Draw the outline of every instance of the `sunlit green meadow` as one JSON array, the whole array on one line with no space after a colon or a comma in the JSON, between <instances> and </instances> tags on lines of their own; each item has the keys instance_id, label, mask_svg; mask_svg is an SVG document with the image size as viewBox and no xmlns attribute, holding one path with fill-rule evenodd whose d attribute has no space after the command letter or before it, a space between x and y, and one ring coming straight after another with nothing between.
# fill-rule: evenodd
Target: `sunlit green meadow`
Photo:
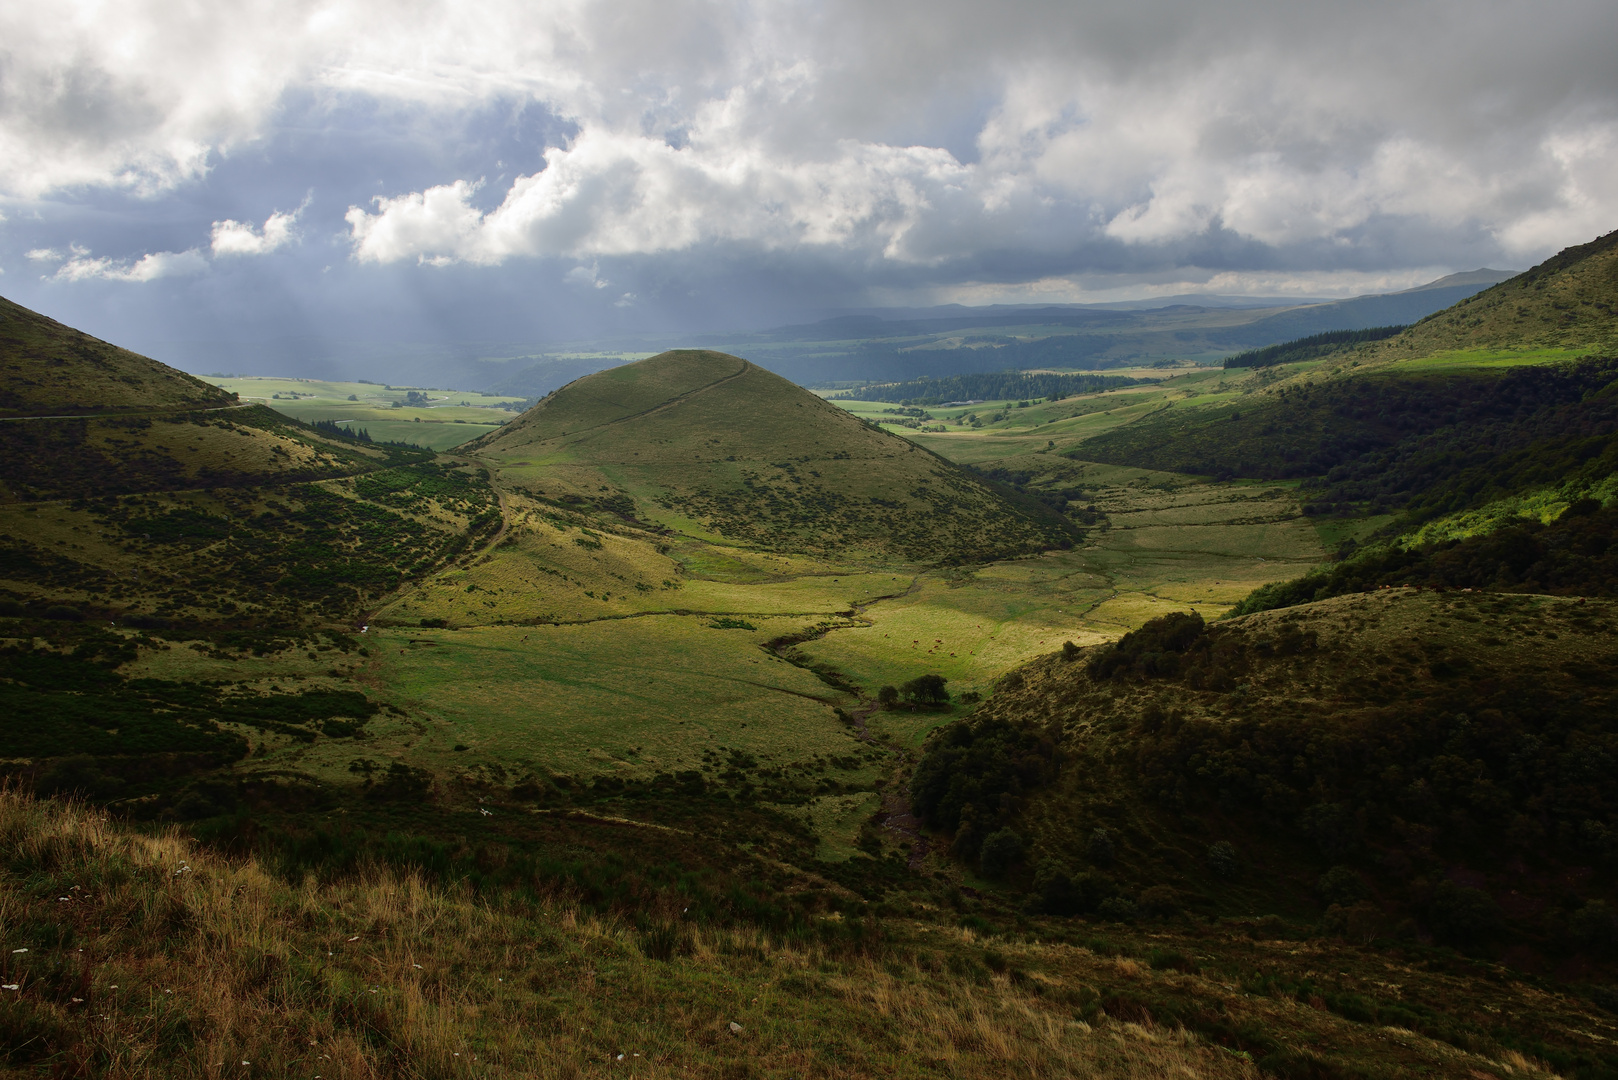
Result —
<instances>
[{"instance_id":1,"label":"sunlit green meadow","mask_svg":"<svg viewBox=\"0 0 1618 1080\"><path fill-rule=\"evenodd\" d=\"M333 421L351 429L365 429L373 440L405 442L436 450L446 450L493 430L517 414L499 406L521 402L521 398L445 390L424 390L367 383L265 377L213 378L208 381L238 395L242 401L266 405L303 422ZM427 405L405 404L411 390L426 397Z\"/></svg>"},{"instance_id":2,"label":"sunlit green meadow","mask_svg":"<svg viewBox=\"0 0 1618 1080\"><path fill-rule=\"evenodd\" d=\"M363 678L422 724L403 744L376 748L415 764L464 769L496 766L586 777L601 773L644 779L659 773L704 768L706 754L741 750L766 765L794 765L822 756L856 753L857 742L834 708L853 701L812 674L758 648L764 639L803 628L801 619L758 619L755 630L715 628L705 617L665 615L564 626L482 627L459 630L372 629L367 636L372 655Z\"/></svg>"}]
</instances>

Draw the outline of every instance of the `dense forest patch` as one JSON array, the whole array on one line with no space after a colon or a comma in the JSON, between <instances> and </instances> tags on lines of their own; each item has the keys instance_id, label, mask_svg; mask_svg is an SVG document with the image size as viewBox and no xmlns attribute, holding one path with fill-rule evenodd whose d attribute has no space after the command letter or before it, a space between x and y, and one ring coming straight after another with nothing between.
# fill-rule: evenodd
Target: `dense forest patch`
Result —
<instances>
[{"instance_id":1,"label":"dense forest patch","mask_svg":"<svg viewBox=\"0 0 1618 1080\"><path fill-rule=\"evenodd\" d=\"M1129 919L1153 909L1266 905L1283 912L1313 909L1327 931L1387 939L1425 937L1484 952L1516 946L1550 958L1618 950L1618 922L1603 930L1618 878L1618 807L1604 779L1618 763L1612 605L1405 591L1337 600L1294 613L1210 625L1183 613L1155 620L1114 644L1062 653L1013 674L979 714L935 734L911 784L916 813L955 840L952 852L987 877L1003 877L1037 908Z\"/></svg>"}]
</instances>

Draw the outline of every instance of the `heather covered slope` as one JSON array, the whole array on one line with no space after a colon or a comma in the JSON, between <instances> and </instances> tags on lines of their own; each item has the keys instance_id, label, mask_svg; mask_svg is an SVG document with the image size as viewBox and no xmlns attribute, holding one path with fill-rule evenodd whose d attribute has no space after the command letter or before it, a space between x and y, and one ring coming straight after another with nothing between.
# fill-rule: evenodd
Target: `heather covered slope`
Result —
<instances>
[{"instance_id":1,"label":"heather covered slope","mask_svg":"<svg viewBox=\"0 0 1618 1080\"><path fill-rule=\"evenodd\" d=\"M180 371L82 333L0 297L0 417L97 414L216 408L235 404L234 396Z\"/></svg>"},{"instance_id":2,"label":"heather covered slope","mask_svg":"<svg viewBox=\"0 0 1618 1080\"><path fill-rule=\"evenodd\" d=\"M622 498L635 516L680 532L775 550L822 554L883 553L922 562L981 560L1071 544L1075 531L1065 520L1002 490L738 357L702 350L678 350L580 379L549 396L515 422L461 450L499 468L503 482L543 493L600 503Z\"/></svg>"}]
</instances>

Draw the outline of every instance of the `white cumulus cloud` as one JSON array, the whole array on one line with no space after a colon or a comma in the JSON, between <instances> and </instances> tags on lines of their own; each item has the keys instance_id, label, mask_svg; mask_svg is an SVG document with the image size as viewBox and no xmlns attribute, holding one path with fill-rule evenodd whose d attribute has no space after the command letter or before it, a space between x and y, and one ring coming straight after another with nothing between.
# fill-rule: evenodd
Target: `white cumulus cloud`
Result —
<instances>
[{"instance_id":1,"label":"white cumulus cloud","mask_svg":"<svg viewBox=\"0 0 1618 1080\"><path fill-rule=\"evenodd\" d=\"M213 222L210 249L214 256L264 255L281 248L295 239L294 225L307 205L307 200L304 205L289 213L274 211L258 230L250 224L229 219Z\"/></svg>"},{"instance_id":2,"label":"white cumulus cloud","mask_svg":"<svg viewBox=\"0 0 1618 1080\"><path fill-rule=\"evenodd\" d=\"M208 264L206 257L197 249L175 252L148 253L135 260L118 260L107 257L94 257L89 252L76 248L69 259L58 268L51 279L68 282L99 280L139 283L165 278L192 275L204 271Z\"/></svg>"}]
</instances>

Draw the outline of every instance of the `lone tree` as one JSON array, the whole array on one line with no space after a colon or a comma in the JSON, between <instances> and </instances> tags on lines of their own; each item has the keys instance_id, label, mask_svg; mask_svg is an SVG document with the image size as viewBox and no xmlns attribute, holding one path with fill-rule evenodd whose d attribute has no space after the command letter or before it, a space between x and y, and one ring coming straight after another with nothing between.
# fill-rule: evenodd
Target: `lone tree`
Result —
<instances>
[{"instance_id":1,"label":"lone tree","mask_svg":"<svg viewBox=\"0 0 1618 1080\"><path fill-rule=\"evenodd\" d=\"M947 681L943 676L935 674L926 674L906 682L900 689L907 700L917 704L940 704L948 701L949 695L945 688Z\"/></svg>"},{"instance_id":2,"label":"lone tree","mask_svg":"<svg viewBox=\"0 0 1618 1080\"><path fill-rule=\"evenodd\" d=\"M898 689L890 685L884 685L879 689L877 697L879 704L886 708L892 708L898 701L900 696Z\"/></svg>"}]
</instances>

